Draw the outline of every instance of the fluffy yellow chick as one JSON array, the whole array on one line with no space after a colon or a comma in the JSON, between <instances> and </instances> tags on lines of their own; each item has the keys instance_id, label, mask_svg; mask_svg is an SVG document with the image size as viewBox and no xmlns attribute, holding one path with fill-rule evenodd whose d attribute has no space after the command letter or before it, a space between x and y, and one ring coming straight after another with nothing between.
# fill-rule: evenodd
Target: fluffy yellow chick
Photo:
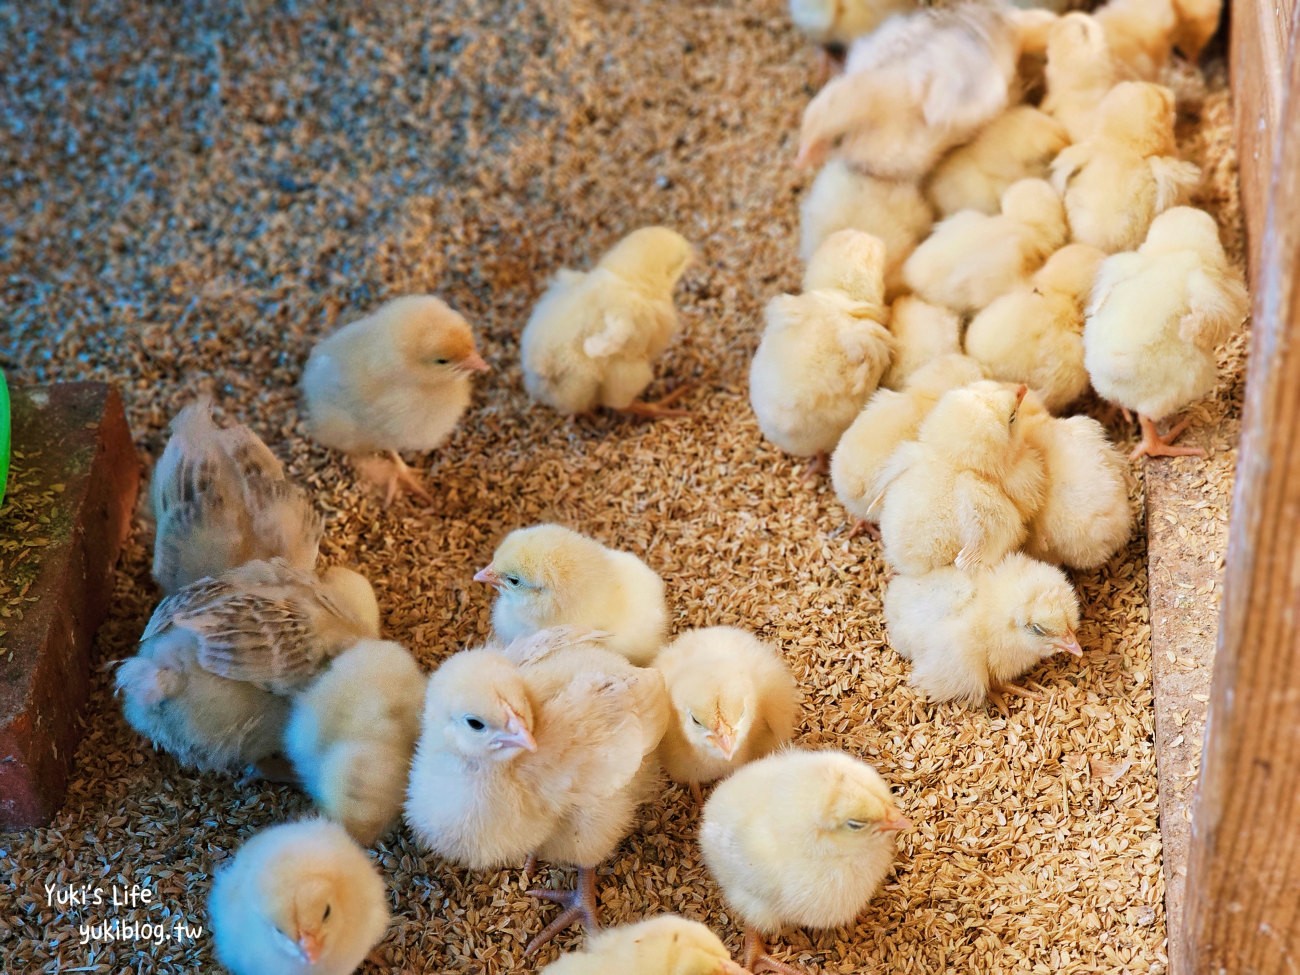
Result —
<instances>
[{"instance_id":1,"label":"fluffy yellow chick","mask_svg":"<svg viewBox=\"0 0 1300 975\"><path fill-rule=\"evenodd\" d=\"M842 159L831 159L820 170L800 205L800 257L807 263L830 236L841 230L850 228L866 232L879 239L885 246L885 281L887 293L895 292L901 283L901 267L908 255L929 232L934 222L934 212L916 181L881 179L855 169Z\"/></svg>"},{"instance_id":2,"label":"fluffy yellow chick","mask_svg":"<svg viewBox=\"0 0 1300 975\"><path fill-rule=\"evenodd\" d=\"M363 475L382 487L389 504L401 487L427 500L431 497L399 455L398 450L430 451L444 444L470 403L472 374L490 368L477 352L470 327L463 317L432 295L409 295L390 301L368 316L346 325L318 343L310 355L301 380L309 434L321 444L346 452Z\"/></svg>"},{"instance_id":3,"label":"fluffy yellow chick","mask_svg":"<svg viewBox=\"0 0 1300 975\"><path fill-rule=\"evenodd\" d=\"M766 954L765 939L790 924L826 930L851 923L881 887L895 859L894 834L912 824L900 814L887 784L871 766L843 752L790 749L749 764L718 785L706 806L699 840L704 859L729 904L746 924L745 967L756 973L764 971L801 975L797 970Z\"/></svg>"},{"instance_id":4,"label":"fluffy yellow chick","mask_svg":"<svg viewBox=\"0 0 1300 975\"><path fill-rule=\"evenodd\" d=\"M1173 37L1174 46L1192 62L1198 61L1204 49L1218 29L1223 7L1223 0L1173 0L1177 23Z\"/></svg>"},{"instance_id":5,"label":"fluffy yellow chick","mask_svg":"<svg viewBox=\"0 0 1300 975\"><path fill-rule=\"evenodd\" d=\"M1186 424L1185 420L1162 438L1155 423L1212 391L1216 380L1216 347L1241 325L1249 310L1249 297L1239 271L1228 263L1213 218L1203 211L1179 206L1154 219L1144 244L1135 252L1114 255L1102 263L1087 312L1084 336L1085 362L1095 388L1102 397L1139 414L1143 438L1131 456L1204 455L1200 448L1171 445Z\"/></svg>"},{"instance_id":6,"label":"fluffy yellow chick","mask_svg":"<svg viewBox=\"0 0 1300 975\"><path fill-rule=\"evenodd\" d=\"M902 444L915 438L925 418L941 397L950 390L985 379L984 371L976 361L958 353L935 359L915 372L901 391L879 390L871 399L842 437L831 459L832 485L842 504L859 521L854 533L879 519L879 497L877 483L887 461Z\"/></svg>"},{"instance_id":7,"label":"fluffy yellow chick","mask_svg":"<svg viewBox=\"0 0 1300 975\"><path fill-rule=\"evenodd\" d=\"M1044 457L1047 475L1047 489L1044 501L1031 520L1024 551L1038 560L1084 570L1099 568L1129 540L1133 519L1129 501L1129 469L1122 454L1111 444L1102 425L1089 417L1075 416L1067 418L1035 417L1026 435Z\"/></svg>"},{"instance_id":8,"label":"fluffy yellow chick","mask_svg":"<svg viewBox=\"0 0 1300 975\"><path fill-rule=\"evenodd\" d=\"M232 975L348 975L356 970L385 933L390 919L384 882L364 851L335 823L316 819L274 826L253 835L217 873L208 905L217 958Z\"/></svg>"},{"instance_id":9,"label":"fluffy yellow chick","mask_svg":"<svg viewBox=\"0 0 1300 975\"><path fill-rule=\"evenodd\" d=\"M418 734L426 680L414 658L398 643L364 639L336 657L309 688L295 697L285 736L285 752L309 794L323 815L342 824L356 841L368 846L384 834L397 818L402 807L409 766Z\"/></svg>"},{"instance_id":10,"label":"fluffy yellow chick","mask_svg":"<svg viewBox=\"0 0 1300 975\"><path fill-rule=\"evenodd\" d=\"M223 429L213 421L211 398L204 397L184 408L173 421L171 437L153 472L150 494L156 527L153 576L166 595L207 576L215 576L252 560L281 557L297 569L310 570L315 566L323 523L302 489L286 479L281 463L254 432L239 423Z\"/></svg>"},{"instance_id":11,"label":"fluffy yellow chick","mask_svg":"<svg viewBox=\"0 0 1300 975\"><path fill-rule=\"evenodd\" d=\"M661 355L680 328L672 291L694 256L691 246L681 235L663 226L639 228L619 241L590 272L560 271L532 312L520 339L525 388L531 397L565 414L585 413L601 407L649 417L677 415L662 399L657 405L638 400L653 378L652 362Z\"/></svg>"},{"instance_id":12,"label":"fluffy yellow chick","mask_svg":"<svg viewBox=\"0 0 1300 975\"><path fill-rule=\"evenodd\" d=\"M1064 150L1052 165L1052 184L1062 193L1074 241L1089 244L1109 253L1135 249L1141 244L1154 217L1172 207L1184 202L1200 179L1200 171L1194 164L1177 160L1174 133L1174 97L1168 88L1144 82L1123 82L1111 90L1099 104L1091 137Z\"/></svg>"},{"instance_id":13,"label":"fluffy yellow chick","mask_svg":"<svg viewBox=\"0 0 1300 975\"><path fill-rule=\"evenodd\" d=\"M1087 391L1089 383L1083 348L1084 312L1097 271L1106 254L1085 244L1071 244L1056 252L1030 280L990 303L970 323L965 336L966 353L983 364L992 379L1026 384L1039 394L1050 411L1060 413Z\"/></svg>"},{"instance_id":14,"label":"fluffy yellow chick","mask_svg":"<svg viewBox=\"0 0 1300 975\"><path fill-rule=\"evenodd\" d=\"M1071 143L1083 142L1091 133L1098 107L1105 96L1120 79L1116 64L1111 55L1104 30L1095 18L1083 12L1075 11L1063 16L1049 29L1045 67L1046 89L1040 108L1056 119L1065 129Z\"/></svg>"},{"instance_id":15,"label":"fluffy yellow chick","mask_svg":"<svg viewBox=\"0 0 1300 975\"><path fill-rule=\"evenodd\" d=\"M497 594L492 618L497 638L507 642L555 627L567 626L606 633L605 647L642 666L650 663L666 641L668 614L664 583L657 573L633 554L608 548L588 536L556 524L545 523L511 532L498 546L489 565L477 573L473 580L493 586Z\"/></svg>"},{"instance_id":16,"label":"fluffy yellow chick","mask_svg":"<svg viewBox=\"0 0 1300 975\"><path fill-rule=\"evenodd\" d=\"M978 311L1034 273L1051 253L1066 243L1069 234L1063 203L1054 189L1045 180L1029 179L1012 184L1002 195L1000 214L990 215L971 210L959 212L937 224L930 237L915 249L903 266L903 280L921 299L965 313Z\"/></svg>"},{"instance_id":17,"label":"fluffy yellow chick","mask_svg":"<svg viewBox=\"0 0 1300 975\"><path fill-rule=\"evenodd\" d=\"M884 597L884 612L890 645L913 664L910 682L934 701L957 701L972 706L1005 692L1018 692L1007 684L1056 652L1082 656L1076 634L1079 622L1078 598L1061 570L1018 553L1010 553L997 563L966 572L950 566L917 576L897 576L890 582Z\"/></svg>"},{"instance_id":18,"label":"fluffy yellow chick","mask_svg":"<svg viewBox=\"0 0 1300 975\"><path fill-rule=\"evenodd\" d=\"M284 697L308 685L332 658L359 639L378 636L378 608L368 581L341 566L328 569L320 579L278 560L249 562L218 577L200 580L160 602L143 633L138 654L120 664L116 674L116 690L124 696L124 714L132 727L185 764L201 769L232 771L250 764L259 764L279 750L289 707Z\"/></svg>"},{"instance_id":19,"label":"fluffy yellow chick","mask_svg":"<svg viewBox=\"0 0 1300 975\"><path fill-rule=\"evenodd\" d=\"M751 364L749 379L750 402L763 435L786 453L814 459L809 475L826 471L828 454L878 385L892 358L892 338L884 323L888 311L883 302L884 244L867 234L848 228L829 237L814 255L805 277L805 292L800 295L781 295L771 300L765 309L766 329Z\"/></svg>"},{"instance_id":20,"label":"fluffy yellow chick","mask_svg":"<svg viewBox=\"0 0 1300 975\"><path fill-rule=\"evenodd\" d=\"M734 961L721 940L702 924L670 914L637 923L608 929L592 937L585 950L565 955L541 970L541 975L751 975Z\"/></svg>"},{"instance_id":21,"label":"fluffy yellow chick","mask_svg":"<svg viewBox=\"0 0 1300 975\"><path fill-rule=\"evenodd\" d=\"M659 672L635 668L622 657L568 631L551 630L513 643L503 650L484 648L453 654L430 677L405 810L407 820L420 842L441 856L472 869L499 867L530 855L578 868L578 884L569 892L536 891L536 895L564 904L566 910L525 949L530 955L576 919L596 928L595 867L610 855L632 827L636 807L650 792L660 771L652 756L664 733L671 707Z\"/></svg>"},{"instance_id":22,"label":"fluffy yellow chick","mask_svg":"<svg viewBox=\"0 0 1300 975\"><path fill-rule=\"evenodd\" d=\"M1024 179L1047 177L1052 159L1071 142L1063 125L1046 113L1029 105L1020 105L1008 109L984 127L972 141L949 152L939 163L928 179L927 195L942 218L965 209L991 214L999 213L1001 196L1012 184Z\"/></svg>"},{"instance_id":23,"label":"fluffy yellow chick","mask_svg":"<svg viewBox=\"0 0 1300 975\"><path fill-rule=\"evenodd\" d=\"M700 785L714 781L786 744L793 735L797 715L796 684L778 650L744 631L733 627L712 627L685 632L663 650L653 665L663 676L675 712L659 749L659 758L671 779L689 785L698 802L702 800Z\"/></svg>"},{"instance_id":24,"label":"fluffy yellow chick","mask_svg":"<svg viewBox=\"0 0 1300 975\"><path fill-rule=\"evenodd\" d=\"M885 560L900 573L915 575L953 564L960 568L992 563L1024 543L1028 521L1042 503L1046 484L1042 455L1025 439L1025 424L1017 422L1028 390L1022 385L982 382L945 393L922 423L916 441L904 444L890 456L876 483L877 496L884 501L879 525ZM1027 409L1042 409L1033 397Z\"/></svg>"},{"instance_id":25,"label":"fluffy yellow chick","mask_svg":"<svg viewBox=\"0 0 1300 975\"><path fill-rule=\"evenodd\" d=\"M857 40L850 51L843 75L830 81L808 105L803 116L798 163L806 166L819 165L838 142L838 153L849 162L881 179L918 179L924 176L946 150L967 141L986 123L1006 107L1015 77L1020 44L1014 12L978 4L968 4L957 7L928 9L888 19L878 30Z\"/></svg>"},{"instance_id":26,"label":"fluffy yellow chick","mask_svg":"<svg viewBox=\"0 0 1300 975\"><path fill-rule=\"evenodd\" d=\"M927 302L913 295L903 295L893 302L890 312L889 329L894 341L894 358L880 385L895 390L903 388L913 374L928 363L943 356L961 353L961 317L949 308Z\"/></svg>"},{"instance_id":27,"label":"fluffy yellow chick","mask_svg":"<svg viewBox=\"0 0 1300 975\"><path fill-rule=\"evenodd\" d=\"M1127 78L1151 81L1159 77L1169 60L1179 22L1173 0L1109 0L1094 11L1094 16L1104 31L1108 45L1120 69Z\"/></svg>"}]
</instances>

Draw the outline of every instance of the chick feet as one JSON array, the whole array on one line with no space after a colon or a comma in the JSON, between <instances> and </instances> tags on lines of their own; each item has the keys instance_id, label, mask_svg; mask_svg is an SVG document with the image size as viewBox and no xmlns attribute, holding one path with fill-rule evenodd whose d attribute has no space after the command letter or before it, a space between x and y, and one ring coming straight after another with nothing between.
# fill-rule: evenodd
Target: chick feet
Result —
<instances>
[{"instance_id":1,"label":"chick feet","mask_svg":"<svg viewBox=\"0 0 1300 975\"><path fill-rule=\"evenodd\" d=\"M808 975L801 970L777 960L768 954L763 937L758 931L752 928L747 928L745 933L744 948L744 967L754 975L759 975L764 972L771 972L780 975Z\"/></svg>"},{"instance_id":2,"label":"chick feet","mask_svg":"<svg viewBox=\"0 0 1300 975\"><path fill-rule=\"evenodd\" d=\"M802 476L803 483L808 483L829 472L830 467L829 462L829 457L824 451L815 455L809 463Z\"/></svg>"},{"instance_id":3,"label":"chick feet","mask_svg":"<svg viewBox=\"0 0 1300 975\"><path fill-rule=\"evenodd\" d=\"M581 920L589 934L599 929L595 884L595 870L590 868L579 868L577 882L573 891L555 891L536 889L528 891L528 895L561 904L565 909L535 937L527 945L524 953L525 957L531 956L576 921Z\"/></svg>"},{"instance_id":4,"label":"chick feet","mask_svg":"<svg viewBox=\"0 0 1300 975\"><path fill-rule=\"evenodd\" d=\"M368 456L353 459L353 463L363 478L381 489L384 495L384 505L391 505L399 490L403 488L426 502L432 502L432 496L410 468L395 451L388 451L385 456Z\"/></svg>"},{"instance_id":5,"label":"chick feet","mask_svg":"<svg viewBox=\"0 0 1300 975\"><path fill-rule=\"evenodd\" d=\"M1139 415L1139 420L1143 437L1130 455L1130 461L1135 460L1144 455L1153 457L1162 456L1205 456L1205 451L1201 448L1181 446L1175 446L1171 443L1189 426L1191 418L1186 416L1172 428L1163 437L1159 434L1155 424L1149 417Z\"/></svg>"},{"instance_id":6,"label":"chick feet","mask_svg":"<svg viewBox=\"0 0 1300 975\"><path fill-rule=\"evenodd\" d=\"M650 403L635 401L619 411L635 416L653 419L672 417L687 417L691 415L689 411L671 408L671 405L694 388L694 383L686 383L658 400Z\"/></svg>"},{"instance_id":7,"label":"chick feet","mask_svg":"<svg viewBox=\"0 0 1300 975\"><path fill-rule=\"evenodd\" d=\"M1001 683L990 686L987 697L1004 719L1010 715L1006 698L1010 696L1020 697L1027 700L1042 701L1042 695L1034 691L1009 683Z\"/></svg>"},{"instance_id":8,"label":"chick feet","mask_svg":"<svg viewBox=\"0 0 1300 975\"><path fill-rule=\"evenodd\" d=\"M850 540L859 536L864 535L873 540L880 541L880 534L878 526L868 520L859 518L855 520L847 535Z\"/></svg>"}]
</instances>

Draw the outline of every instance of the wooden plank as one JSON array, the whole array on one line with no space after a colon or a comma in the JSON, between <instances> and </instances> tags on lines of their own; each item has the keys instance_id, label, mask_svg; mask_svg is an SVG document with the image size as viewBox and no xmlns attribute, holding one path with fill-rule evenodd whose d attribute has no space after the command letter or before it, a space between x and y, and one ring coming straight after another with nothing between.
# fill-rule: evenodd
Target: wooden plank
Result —
<instances>
[{"instance_id":1,"label":"wooden plank","mask_svg":"<svg viewBox=\"0 0 1300 975\"><path fill-rule=\"evenodd\" d=\"M1254 312L1240 458L1230 529L1225 589L1201 778L1193 822L1184 929L1173 945L1175 966L1182 975L1270 975L1300 971L1300 553L1300 290L1296 276L1300 252L1300 58L1289 58L1288 91L1274 152L1275 170L1263 211L1266 216L1255 268ZM1289 37L1300 31L1294 11Z\"/></svg>"}]
</instances>

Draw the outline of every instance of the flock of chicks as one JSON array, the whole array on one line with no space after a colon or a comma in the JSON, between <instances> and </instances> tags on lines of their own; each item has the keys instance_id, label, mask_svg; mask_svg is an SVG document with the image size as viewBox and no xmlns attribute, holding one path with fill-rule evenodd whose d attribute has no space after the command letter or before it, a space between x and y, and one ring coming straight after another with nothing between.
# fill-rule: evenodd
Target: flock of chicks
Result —
<instances>
[{"instance_id":1,"label":"flock of chicks","mask_svg":"<svg viewBox=\"0 0 1300 975\"><path fill-rule=\"evenodd\" d=\"M895 832L910 827L876 770L846 753L793 748L798 689L778 650L739 628L712 627L670 636L665 582L640 559L556 524L512 531L474 579L496 589L491 641L451 655L428 677L402 645L380 639L380 609L369 582L346 567L317 568L322 519L267 446L245 426L218 426L205 399L182 410L153 474L154 576L165 595L116 680L129 724L187 766L297 782L322 815L254 835L216 876L210 903L217 956L233 973L351 973L382 938L389 918L383 883L363 850L404 818L420 845L447 861L474 870L545 860L578 870L574 890L531 892L565 908L527 947L531 954L575 920L597 928L595 871L627 834L664 773L693 790L722 779L704 806L699 840L706 865L746 928L743 969L708 928L672 915L605 932L545 969L552 975L619 972L694 975L798 971L768 955L765 940L789 923L827 929L851 922L879 889L893 862ZM1080 654L1078 598L1059 566L1096 568L1122 545L1131 531L1126 466L1094 419L1056 417L1088 388L1140 414L1148 453L1163 450L1152 424L1210 387L1215 342L1245 314L1245 290L1226 262L1211 218L1179 204L1196 173L1172 157L1173 98L1153 78L1176 43L1194 57L1214 24L1188 0L1116 0L1093 16L974 5L904 14L900 5L793 2L796 23L815 10L896 14L853 43L844 70L807 108L800 157L816 161L833 152L804 202L805 292L773 299L751 373L751 398L762 432L786 451L820 458L849 512L877 523L886 559L897 572L884 598L891 645L913 661L913 682L934 699L980 703L1053 652ZM405 296L338 330L315 347L301 377L308 430L392 498L401 490L428 497L398 451L438 448L469 406L472 374L488 369L463 318L434 296ZM669 401L643 402L656 359L679 329L672 293L693 252L677 232L653 226L630 233L587 272L560 270L524 328L520 350L528 394L567 415L606 408L649 417L676 415ZM1038 107L1015 104L1039 54L1047 87ZM836 41L832 16L815 39Z\"/></svg>"}]
</instances>

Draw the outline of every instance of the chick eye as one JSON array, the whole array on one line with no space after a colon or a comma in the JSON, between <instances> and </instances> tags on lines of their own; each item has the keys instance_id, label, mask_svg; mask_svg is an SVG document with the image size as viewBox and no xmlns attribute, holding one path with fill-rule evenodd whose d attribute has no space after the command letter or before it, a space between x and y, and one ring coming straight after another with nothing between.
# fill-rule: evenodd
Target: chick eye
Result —
<instances>
[{"instance_id":1,"label":"chick eye","mask_svg":"<svg viewBox=\"0 0 1300 975\"><path fill-rule=\"evenodd\" d=\"M438 358L434 360L435 364L441 365L445 365L449 363L449 360L446 358Z\"/></svg>"},{"instance_id":2,"label":"chick eye","mask_svg":"<svg viewBox=\"0 0 1300 975\"><path fill-rule=\"evenodd\" d=\"M1047 632L1043 627L1036 623L1030 623L1026 627L1037 636L1046 636Z\"/></svg>"},{"instance_id":3,"label":"chick eye","mask_svg":"<svg viewBox=\"0 0 1300 975\"><path fill-rule=\"evenodd\" d=\"M330 916L332 908L331 905L327 904L324 910L322 917L322 921L328 920Z\"/></svg>"},{"instance_id":4,"label":"chick eye","mask_svg":"<svg viewBox=\"0 0 1300 975\"><path fill-rule=\"evenodd\" d=\"M504 580L511 588L518 587L521 581L519 577L511 575L504 576Z\"/></svg>"},{"instance_id":5,"label":"chick eye","mask_svg":"<svg viewBox=\"0 0 1300 975\"><path fill-rule=\"evenodd\" d=\"M855 820L848 820L843 824L846 828L852 831L859 831L866 827L866 822Z\"/></svg>"},{"instance_id":6,"label":"chick eye","mask_svg":"<svg viewBox=\"0 0 1300 975\"><path fill-rule=\"evenodd\" d=\"M481 732L486 728L486 724L480 719L474 716L466 716L465 721L469 728L476 732Z\"/></svg>"},{"instance_id":7,"label":"chick eye","mask_svg":"<svg viewBox=\"0 0 1300 975\"><path fill-rule=\"evenodd\" d=\"M705 725L693 714L689 714L692 721L695 725L702 728Z\"/></svg>"}]
</instances>

